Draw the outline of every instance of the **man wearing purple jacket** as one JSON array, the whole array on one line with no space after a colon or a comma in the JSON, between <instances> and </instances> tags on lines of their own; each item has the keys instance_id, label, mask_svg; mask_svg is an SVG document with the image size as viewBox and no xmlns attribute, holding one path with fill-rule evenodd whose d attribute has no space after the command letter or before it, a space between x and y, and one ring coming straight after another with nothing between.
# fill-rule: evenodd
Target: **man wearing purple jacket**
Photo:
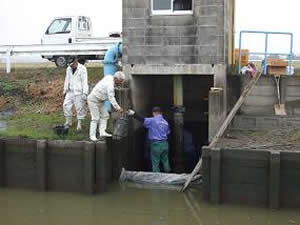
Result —
<instances>
[{"instance_id":1,"label":"man wearing purple jacket","mask_svg":"<svg viewBox=\"0 0 300 225\"><path fill-rule=\"evenodd\" d=\"M128 115L132 116L139 121L143 123L144 127L148 129L148 138L150 141L151 150L152 168L152 172L160 172L159 165L161 161L165 172L170 172L170 169L168 155L168 135L170 131L168 122L163 118L162 113L160 107L154 107L152 110L153 117L145 118L142 117L132 110L128 110Z\"/></svg>"}]
</instances>

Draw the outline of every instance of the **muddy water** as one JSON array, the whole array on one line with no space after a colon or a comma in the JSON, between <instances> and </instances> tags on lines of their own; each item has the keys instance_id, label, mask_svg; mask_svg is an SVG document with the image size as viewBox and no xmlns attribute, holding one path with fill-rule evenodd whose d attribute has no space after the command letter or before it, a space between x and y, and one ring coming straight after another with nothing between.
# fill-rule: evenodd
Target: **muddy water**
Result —
<instances>
[{"instance_id":1,"label":"muddy water","mask_svg":"<svg viewBox=\"0 0 300 225\"><path fill-rule=\"evenodd\" d=\"M191 190L186 194L181 194L175 191L167 190L155 190L141 189L115 184L110 187L110 191L100 195L89 196L81 194L59 193L46 193L14 190L0 189L0 224L5 225L113 225L202 225L264 225L271 224L275 225L296 224L300 224L300 219L299 210L287 210L275 211L267 209L248 207L244 207L225 205L218 206L205 203L199 196L199 190Z\"/></svg>"}]
</instances>

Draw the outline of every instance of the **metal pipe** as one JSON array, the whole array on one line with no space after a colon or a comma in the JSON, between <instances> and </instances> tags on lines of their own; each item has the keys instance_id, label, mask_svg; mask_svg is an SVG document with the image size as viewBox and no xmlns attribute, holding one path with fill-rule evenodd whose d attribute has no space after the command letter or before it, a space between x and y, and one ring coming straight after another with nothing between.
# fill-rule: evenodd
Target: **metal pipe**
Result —
<instances>
[{"instance_id":1,"label":"metal pipe","mask_svg":"<svg viewBox=\"0 0 300 225\"><path fill-rule=\"evenodd\" d=\"M267 64L268 58L267 60L268 50L268 33L264 34L266 35L265 38L265 53L264 57L265 55L264 62L264 75L268 74L267 73Z\"/></svg>"}]
</instances>

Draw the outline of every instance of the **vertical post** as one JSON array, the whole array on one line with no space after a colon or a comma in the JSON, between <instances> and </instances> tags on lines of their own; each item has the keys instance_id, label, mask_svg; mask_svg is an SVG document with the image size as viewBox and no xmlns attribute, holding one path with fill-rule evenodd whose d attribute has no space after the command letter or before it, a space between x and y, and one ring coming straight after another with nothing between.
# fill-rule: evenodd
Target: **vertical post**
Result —
<instances>
[{"instance_id":1,"label":"vertical post","mask_svg":"<svg viewBox=\"0 0 300 225\"><path fill-rule=\"evenodd\" d=\"M221 201L221 150L218 148L213 148L211 151L211 155L210 182L210 201L213 203L220 203Z\"/></svg>"},{"instance_id":2,"label":"vertical post","mask_svg":"<svg viewBox=\"0 0 300 225\"><path fill-rule=\"evenodd\" d=\"M211 153L210 155L211 150L207 146L203 146L205 147L202 147L202 166L203 184L204 197L208 202L210 198L210 180L211 158Z\"/></svg>"},{"instance_id":3,"label":"vertical post","mask_svg":"<svg viewBox=\"0 0 300 225\"><path fill-rule=\"evenodd\" d=\"M183 138L184 116L183 95L183 81L182 76L174 76L173 79L173 98L175 111L174 114L174 129L173 134L174 132L175 148L174 170L174 171L178 173L184 172L184 161L183 142Z\"/></svg>"},{"instance_id":4,"label":"vertical post","mask_svg":"<svg viewBox=\"0 0 300 225\"><path fill-rule=\"evenodd\" d=\"M269 204L270 208L275 209L279 209L280 205L280 152L271 152L270 157L270 173L269 192Z\"/></svg>"},{"instance_id":5,"label":"vertical post","mask_svg":"<svg viewBox=\"0 0 300 225\"><path fill-rule=\"evenodd\" d=\"M291 38L290 36L290 46L289 61L289 66L288 64L289 68L289 71L292 72L292 67L293 53L293 43L294 45L293 41L294 42L293 38L293 34L290 34ZM292 73L291 75L293 75Z\"/></svg>"},{"instance_id":6,"label":"vertical post","mask_svg":"<svg viewBox=\"0 0 300 225\"><path fill-rule=\"evenodd\" d=\"M84 146L83 161L83 191L88 194L92 194L94 193L95 177L95 144L91 142L85 142Z\"/></svg>"},{"instance_id":7,"label":"vertical post","mask_svg":"<svg viewBox=\"0 0 300 225\"><path fill-rule=\"evenodd\" d=\"M6 56L6 72L8 75L11 71L11 57L10 59L11 55L11 49L9 49L11 48L7 49Z\"/></svg>"},{"instance_id":8,"label":"vertical post","mask_svg":"<svg viewBox=\"0 0 300 225\"><path fill-rule=\"evenodd\" d=\"M106 171L107 169L107 146L107 141L105 142L98 142L96 145L96 188L97 192L102 192L106 191L107 175Z\"/></svg>"},{"instance_id":9,"label":"vertical post","mask_svg":"<svg viewBox=\"0 0 300 225\"><path fill-rule=\"evenodd\" d=\"M266 76L267 72L268 58L267 60L268 52L268 33L265 33L266 37L265 35L265 53L264 57L265 55L264 66L264 73Z\"/></svg>"},{"instance_id":10,"label":"vertical post","mask_svg":"<svg viewBox=\"0 0 300 225\"><path fill-rule=\"evenodd\" d=\"M6 186L5 185L5 142L2 140L0 140L0 187Z\"/></svg>"},{"instance_id":11,"label":"vertical post","mask_svg":"<svg viewBox=\"0 0 300 225\"><path fill-rule=\"evenodd\" d=\"M240 71L238 71L240 74L241 66L241 55L242 41L242 31L240 32L239 43L239 47L238 62L238 70Z\"/></svg>"},{"instance_id":12,"label":"vertical post","mask_svg":"<svg viewBox=\"0 0 300 225\"><path fill-rule=\"evenodd\" d=\"M37 160L37 186L38 190L43 191L45 191L47 188L47 152L46 154L47 148L47 141L45 140L41 140L37 141L36 162Z\"/></svg>"},{"instance_id":13,"label":"vertical post","mask_svg":"<svg viewBox=\"0 0 300 225\"><path fill-rule=\"evenodd\" d=\"M220 120L222 116L221 107L222 90L220 89L214 89L209 92L209 142L210 142L217 132L217 131L220 126L220 122L221 124L222 120Z\"/></svg>"}]
</instances>

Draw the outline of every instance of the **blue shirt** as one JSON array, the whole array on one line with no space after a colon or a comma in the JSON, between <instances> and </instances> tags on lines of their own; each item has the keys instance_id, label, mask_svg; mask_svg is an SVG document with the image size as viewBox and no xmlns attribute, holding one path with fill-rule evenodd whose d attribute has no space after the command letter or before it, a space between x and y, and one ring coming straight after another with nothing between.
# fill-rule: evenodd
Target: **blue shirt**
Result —
<instances>
[{"instance_id":1,"label":"blue shirt","mask_svg":"<svg viewBox=\"0 0 300 225\"><path fill-rule=\"evenodd\" d=\"M157 115L157 116L144 119L144 126L149 129L148 134L148 136L149 140L154 141L162 141L167 140L168 137L167 137L170 132L168 122L161 116L163 115Z\"/></svg>"}]
</instances>

